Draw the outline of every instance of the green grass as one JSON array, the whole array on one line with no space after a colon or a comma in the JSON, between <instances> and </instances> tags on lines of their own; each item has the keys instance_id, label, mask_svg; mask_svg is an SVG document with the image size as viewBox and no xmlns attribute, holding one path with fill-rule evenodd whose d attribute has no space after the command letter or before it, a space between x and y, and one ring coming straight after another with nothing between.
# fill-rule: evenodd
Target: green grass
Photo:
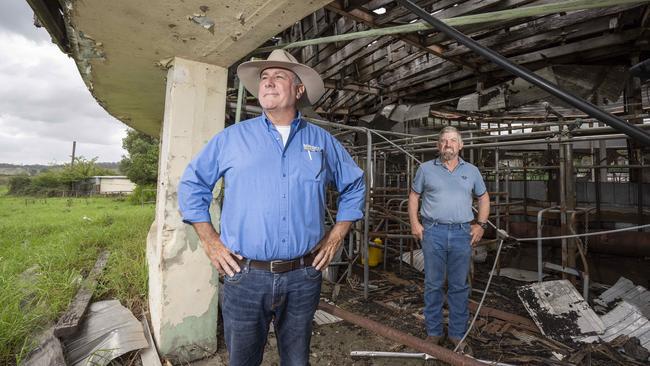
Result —
<instances>
[{"instance_id":1,"label":"green grass","mask_svg":"<svg viewBox=\"0 0 650 366\"><path fill-rule=\"evenodd\" d=\"M111 254L93 299L117 298L138 316L146 306L147 274L145 254L146 236L154 215L154 209L151 205L143 207L108 198L76 199L57 198L39 199L5 196L6 187L0 186L0 365L8 365L19 363L34 345L33 336L51 325L66 309L79 287L81 279L88 274L101 250L108 249Z\"/></svg>"}]
</instances>

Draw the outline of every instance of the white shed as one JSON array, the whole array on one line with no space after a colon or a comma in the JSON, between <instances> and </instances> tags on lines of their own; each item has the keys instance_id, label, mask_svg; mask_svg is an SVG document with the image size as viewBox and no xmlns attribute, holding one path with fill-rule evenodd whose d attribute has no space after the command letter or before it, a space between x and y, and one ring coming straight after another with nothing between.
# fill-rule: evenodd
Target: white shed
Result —
<instances>
[{"instance_id":1,"label":"white shed","mask_svg":"<svg viewBox=\"0 0 650 366\"><path fill-rule=\"evenodd\" d=\"M125 176L95 176L88 179L88 181L93 185L93 192L101 194L108 194L131 193L135 189L136 185Z\"/></svg>"}]
</instances>

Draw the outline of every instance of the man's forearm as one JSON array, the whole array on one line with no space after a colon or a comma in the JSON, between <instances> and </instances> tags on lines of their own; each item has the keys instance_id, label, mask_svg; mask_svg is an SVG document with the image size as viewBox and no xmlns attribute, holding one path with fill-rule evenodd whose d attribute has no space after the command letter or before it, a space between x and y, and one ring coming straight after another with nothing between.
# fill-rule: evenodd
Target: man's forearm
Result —
<instances>
[{"instance_id":1,"label":"man's forearm","mask_svg":"<svg viewBox=\"0 0 650 366\"><path fill-rule=\"evenodd\" d=\"M490 199L488 193L486 192L483 196L479 197L478 202L478 210L477 221L482 222L487 222L489 217L490 205Z\"/></svg>"},{"instance_id":2,"label":"man's forearm","mask_svg":"<svg viewBox=\"0 0 650 366\"><path fill-rule=\"evenodd\" d=\"M195 223L191 223L196 232L199 238L202 243L207 244L213 243L220 240L220 235L216 231L212 223L208 222L199 222Z\"/></svg>"},{"instance_id":3,"label":"man's forearm","mask_svg":"<svg viewBox=\"0 0 650 366\"><path fill-rule=\"evenodd\" d=\"M419 222L418 216L419 200L419 195L412 191L409 193L408 202L408 213L410 222L413 223Z\"/></svg>"},{"instance_id":4,"label":"man's forearm","mask_svg":"<svg viewBox=\"0 0 650 366\"><path fill-rule=\"evenodd\" d=\"M343 240L343 239L348 233L352 225L352 221L338 221L332 228L330 231L330 235L335 235L338 240Z\"/></svg>"}]
</instances>

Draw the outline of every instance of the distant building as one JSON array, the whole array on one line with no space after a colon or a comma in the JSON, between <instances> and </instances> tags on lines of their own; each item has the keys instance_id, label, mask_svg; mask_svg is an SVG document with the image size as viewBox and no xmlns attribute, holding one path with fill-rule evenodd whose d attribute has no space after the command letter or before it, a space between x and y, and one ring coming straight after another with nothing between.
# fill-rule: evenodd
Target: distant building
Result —
<instances>
[{"instance_id":1,"label":"distant building","mask_svg":"<svg viewBox=\"0 0 650 366\"><path fill-rule=\"evenodd\" d=\"M85 184L93 194L126 194L131 193L135 189L136 185L125 176L95 176L87 179Z\"/></svg>"}]
</instances>

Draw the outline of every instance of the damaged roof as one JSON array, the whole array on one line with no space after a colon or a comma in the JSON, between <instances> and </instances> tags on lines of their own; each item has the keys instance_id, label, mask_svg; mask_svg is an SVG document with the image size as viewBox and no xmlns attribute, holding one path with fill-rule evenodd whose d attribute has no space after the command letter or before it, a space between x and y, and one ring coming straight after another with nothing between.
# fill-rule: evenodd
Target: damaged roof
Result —
<instances>
[{"instance_id":1,"label":"damaged roof","mask_svg":"<svg viewBox=\"0 0 650 366\"><path fill-rule=\"evenodd\" d=\"M138 130L157 136L162 121L167 60L175 56L231 68L253 56L266 57L262 49L330 36L337 36L338 41L291 48L297 58L317 70L325 80L327 91L314 110L331 119L346 122L379 112L389 104L434 104L439 111L469 114L501 115L533 101L543 100L546 95L440 33L417 24L420 19L393 0L357 1L263 2L246 0L216 4L191 0L182 2L170 1L64 1L28 0L40 20L62 49L74 58L88 87L101 105L115 117ZM596 1L502 0L421 0L415 2L438 19L444 19L466 35L515 62L600 105L613 104L621 94L630 66L649 57L650 8L647 1L613 0ZM340 36L368 31L375 36L344 40ZM417 28L421 30L387 35L396 27ZM229 87L237 86L231 71Z\"/></svg>"}]
</instances>

